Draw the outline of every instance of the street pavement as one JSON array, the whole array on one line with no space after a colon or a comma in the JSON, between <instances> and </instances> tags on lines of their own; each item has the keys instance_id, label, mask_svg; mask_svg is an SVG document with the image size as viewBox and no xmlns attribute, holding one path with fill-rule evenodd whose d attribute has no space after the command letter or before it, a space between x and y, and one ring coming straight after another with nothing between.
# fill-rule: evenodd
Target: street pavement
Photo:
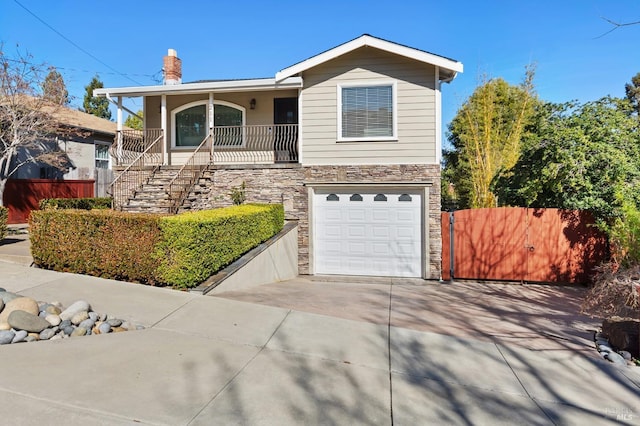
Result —
<instances>
[{"instance_id":1,"label":"street pavement","mask_svg":"<svg viewBox=\"0 0 640 426\"><path fill-rule=\"evenodd\" d=\"M637 368L619 368L601 359L593 345L593 333L599 322L578 314L582 288L466 282L442 283L398 279L304 278L261 286L252 290L222 293L214 297L78 275L41 270L2 256L0 251L0 287L38 300L62 302L65 306L79 299L87 300L96 312L106 313L144 325L145 330L0 346L0 423L16 425L68 424L249 425L345 424L396 425L493 425L500 424L565 425L640 424L640 375Z\"/></svg>"}]
</instances>

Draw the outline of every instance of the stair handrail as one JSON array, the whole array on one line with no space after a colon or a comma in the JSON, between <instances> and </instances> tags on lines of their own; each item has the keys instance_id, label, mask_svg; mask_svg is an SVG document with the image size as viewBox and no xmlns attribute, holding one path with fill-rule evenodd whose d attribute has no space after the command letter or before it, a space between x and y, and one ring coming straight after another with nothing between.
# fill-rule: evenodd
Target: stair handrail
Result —
<instances>
[{"instance_id":1,"label":"stair handrail","mask_svg":"<svg viewBox=\"0 0 640 426\"><path fill-rule=\"evenodd\" d=\"M210 130L207 135L172 179L167 186L168 195L171 202L170 213L176 214L185 198L193 187L199 176L207 166L211 160L211 153L210 149L205 150L209 155L206 164L200 164L196 165L196 161L197 155L203 153L203 149L212 137L212 133ZM186 179L187 174L186 170L191 171L191 177ZM173 191L176 186L181 190ZM174 192L179 193L174 198ZM183 182L178 184L176 181Z\"/></svg>"},{"instance_id":2,"label":"stair handrail","mask_svg":"<svg viewBox=\"0 0 640 426\"><path fill-rule=\"evenodd\" d=\"M115 186L134 166L142 168L144 167L144 159L150 150L162 139L163 139L163 135L161 134L138 155L138 157L130 164L113 180L109 186L110 192L112 196L112 209L115 209L118 203L117 196L122 194L115 194ZM141 179L139 175L135 181L134 190L141 186L144 179Z\"/></svg>"}]
</instances>

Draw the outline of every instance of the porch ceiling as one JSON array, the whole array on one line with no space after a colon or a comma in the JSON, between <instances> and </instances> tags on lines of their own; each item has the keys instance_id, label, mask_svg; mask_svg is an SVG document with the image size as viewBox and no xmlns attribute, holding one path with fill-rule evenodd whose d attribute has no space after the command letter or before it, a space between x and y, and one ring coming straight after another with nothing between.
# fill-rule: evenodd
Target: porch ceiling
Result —
<instances>
[{"instance_id":1,"label":"porch ceiling","mask_svg":"<svg viewBox=\"0 0 640 426\"><path fill-rule=\"evenodd\" d=\"M281 90L301 88L303 84L302 77L290 77L278 82L274 78L238 80L212 81L208 82L188 83L172 85L165 85L130 87L112 88L102 88L94 90L94 96L100 97L113 96L138 97L151 95L192 94L215 92L257 91L274 90Z\"/></svg>"}]
</instances>

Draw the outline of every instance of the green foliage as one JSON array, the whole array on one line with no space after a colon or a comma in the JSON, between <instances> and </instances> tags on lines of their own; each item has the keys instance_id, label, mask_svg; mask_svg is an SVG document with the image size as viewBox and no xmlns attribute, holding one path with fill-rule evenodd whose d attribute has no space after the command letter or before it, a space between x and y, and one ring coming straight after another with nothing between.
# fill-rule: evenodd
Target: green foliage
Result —
<instances>
[{"instance_id":1,"label":"green foliage","mask_svg":"<svg viewBox=\"0 0 640 426\"><path fill-rule=\"evenodd\" d=\"M229 264L254 247L273 236L282 229L284 222L284 211L282 205L265 205L250 204L219 209L187 213L176 216L164 217L161 222L162 239L153 256L159 263L158 274L162 281L169 283L178 288L194 287L222 268Z\"/></svg>"},{"instance_id":2,"label":"green foliage","mask_svg":"<svg viewBox=\"0 0 640 426\"><path fill-rule=\"evenodd\" d=\"M59 105L67 105L69 102L68 92L63 77L54 67L50 67L47 75L42 85L43 93L43 97L49 101Z\"/></svg>"},{"instance_id":3,"label":"green foliage","mask_svg":"<svg viewBox=\"0 0 640 426\"><path fill-rule=\"evenodd\" d=\"M31 212L30 221L30 236L34 261L39 267L61 271L92 275L107 278L151 284L168 284L178 288L194 287L219 270L282 229L284 222L284 211L282 205L263 205L250 204L221 209L188 213L176 216L165 216L123 213L110 210L85 210L63 209L50 205L45 209Z\"/></svg>"},{"instance_id":4,"label":"green foliage","mask_svg":"<svg viewBox=\"0 0 640 426\"><path fill-rule=\"evenodd\" d=\"M631 78L631 83L627 83L625 86L625 94L628 101L630 102L633 109L636 113L640 115L640 72Z\"/></svg>"},{"instance_id":5,"label":"green foliage","mask_svg":"<svg viewBox=\"0 0 640 426\"><path fill-rule=\"evenodd\" d=\"M640 206L640 194L637 189L640 184L640 137L638 120L629 115L630 108L628 102L613 98L605 98L580 105L575 103L557 104L545 104L539 108L535 131L536 137L527 143L516 165L509 171L496 178L492 185L502 204L524 206L587 210L591 211L597 219L604 223L610 223L613 219L622 215L623 200L634 206Z\"/></svg>"},{"instance_id":6,"label":"green foliage","mask_svg":"<svg viewBox=\"0 0 640 426\"><path fill-rule=\"evenodd\" d=\"M612 263L625 267L629 267L633 265L640 265L640 210L637 206L624 201L621 211L621 216L614 219L612 224L607 227L611 251Z\"/></svg>"},{"instance_id":7,"label":"green foliage","mask_svg":"<svg viewBox=\"0 0 640 426\"><path fill-rule=\"evenodd\" d=\"M6 236L8 232L7 224L8 216L8 210L5 206L0 206L0 240L4 239Z\"/></svg>"},{"instance_id":8,"label":"green foliage","mask_svg":"<svg viewBox=\"0 0 640 426\"><path fill-rule=\"evenodd\" d=\"M151 284L157 283L156 274L156 261L150 256L161 237L159 223L162 217L154 215L130 214L108 210L66 210L49 209L32 212L30 218L30 231L31 249L35 264L43 268L96 276L106 278Z\"/></svg>"},{"instance_id":9,"label":"green foliage","mask_svg":"<svg viewBox=\"0 0 640 426\"><path fill-rule=\"evenodd\" d=\"M112 199L108 197L96 197L92 198L65 198L43 199L39 202L39 207L41 210L50 209L79 209L83 210L102 209L110 209L112 204Z\"/></svg>"},{"instance_id":10,"label":"green foliage","mask_svg":"<svg viewBox=\"0 0 640 426\"><path fill-rule=\"evenodd\" d=\"M234 205L239 205L243 204L246 200L246 184L244 180L240 186L236 186L231 188L230 196Z\"/></svg>"},{"instance_id":11,"label":"green foliage","mask_svg":"<svg viewBox=\"0 0 640 426\"><path fill-rule=\"evenodd\" d=\"M524 81L520 86L514 86L499 78L488 80L479 86L459 110L449 126L448 138L455 150L445 152L445 171L444 176L445 186L451 182L454 186L460 207L480 208L497 206L497 200L491 189L491 182L504 171L510 169L518 160L521 150L521 142L526 138L527 128L533 115L534 106L537 101L533 91L533 70L528 68Z\"/></svg>"},{"instance_id":12,"label":"green foliage","mask_svg":"<svg viewBox=\"0 0 640 426\"><path fill-rule=\"evenodd\" d=\"M109 109L109 103L108 99L95 97L93 95L93 90L104 87L104 85L97 75L92 78L90 84L84 87L86 91L83 102L83 111L90 114L109 120L111 119L111 112Z\"/></svg>"},{"instance_id":13,"label":"green foliage","mask_svg":"<svg viewBox=\"0 0 640 426\"><path fill-rule=\"evenodd\" d=\"M143 117L143 111L138 109L137 116L133 115L129 115L126 119L124 125L130 128L138 130L143 130L143 120L136 116Z\"/></svg>"}]
</instances>

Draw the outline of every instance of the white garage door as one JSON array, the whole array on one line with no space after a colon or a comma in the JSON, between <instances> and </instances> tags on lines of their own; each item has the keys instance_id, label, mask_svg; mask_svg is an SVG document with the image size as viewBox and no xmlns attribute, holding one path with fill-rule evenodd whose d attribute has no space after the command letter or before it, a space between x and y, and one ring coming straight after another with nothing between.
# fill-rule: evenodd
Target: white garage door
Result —
<instances>
[{"instance_id":1,"label":"white garage door","mask_svg":"<svg viewBox=\"0 0 640 426\"><path fill-rule=\"evenodd\" d=\"M420 194L405 192L392 192L381 190L377 192L340 191L336 192L321 190L314 194L314 261L316 274L362 275L379 276L421 277L422 229L422 202Z\"/></svg>"}]
</instances>

